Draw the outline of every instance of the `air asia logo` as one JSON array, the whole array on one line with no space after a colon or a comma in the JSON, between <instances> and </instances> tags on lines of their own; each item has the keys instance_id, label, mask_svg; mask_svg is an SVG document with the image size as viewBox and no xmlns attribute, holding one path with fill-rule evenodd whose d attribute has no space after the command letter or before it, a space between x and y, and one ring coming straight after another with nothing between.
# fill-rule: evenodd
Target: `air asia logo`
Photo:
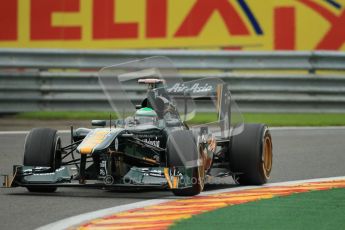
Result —
<instances>
[{"instance_id":1,"label":"air asia logo","mask_svg":"<svg viewBox=\"0 0 345 230\"><path fill-rule=\"evenodd\" d=\"M169 91L167 92L174 93L188 92L191 93L198 93L209 92L213 90L213 86L212 86L207 83L203 84L197 83L192 84L194 85L188 86L187 86L182 83L176 83L174 86L166 90Z\"/></svg>"},{"instance_id":2,"label":"air asia logo","mask_svg":"<svg viewBox=\"0 0 345 230\"><path fill-rule=\"evenodd\" d=\"M158 135L154 134L153 135L147 134L138 134L140 135L136 135L136 137L142 140L142 141L154 146L159 147L160 147L160 141L162 137L162 135L156 134Z\"/></svg>"},{"instance_id":3,"label":"air asia logo","mask_svg":"<svg viewBox=\"0 0 345 230\"><path fill-rule=\"evenodd\" d=\"M156 140L145 139L141 140L151 145L158 147L160 147L160 142L161 141L157 140L157 137Z\"/></svg>"}]
</instances>

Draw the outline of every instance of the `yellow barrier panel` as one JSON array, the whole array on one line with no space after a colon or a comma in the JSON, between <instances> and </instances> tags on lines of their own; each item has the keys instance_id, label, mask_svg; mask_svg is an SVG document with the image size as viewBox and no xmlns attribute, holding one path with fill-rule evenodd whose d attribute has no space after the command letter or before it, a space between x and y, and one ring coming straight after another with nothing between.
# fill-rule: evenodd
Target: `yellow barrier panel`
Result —
<instances>
[{"instance_id":1,"label":"yellow barrier panel","mask_svg":"<svg viewBox=\"0 0 345 230\"><path fill-rule=\"evenodd\" d=\"M345 50L345 0L2 0L0 4L0 47L29 48L70 48L103 49L144 48L212 48L258 50Z\"/></svg>"}]
</instances>

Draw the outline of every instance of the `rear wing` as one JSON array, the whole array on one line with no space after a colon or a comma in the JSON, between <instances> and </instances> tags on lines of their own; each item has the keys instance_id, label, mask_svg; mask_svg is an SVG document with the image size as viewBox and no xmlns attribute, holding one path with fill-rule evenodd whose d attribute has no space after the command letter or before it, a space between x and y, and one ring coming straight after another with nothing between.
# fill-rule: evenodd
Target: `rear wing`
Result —
<instances>
[{"instance_id":1,"label":"rear wing","mask_svg":"<svg viewBox=\"0 0 345 230\"><path fill-rule=\"evenodd\" d=\"M177 101L184 104L182 107L185 108L183 112L183 117L186 118L188 113L188 101L196 101L194 102L203 101L211 101L217 113L218 121L226 119L227 111L230 111L230 92L228 89L227 84L219 79L213 78L215 79L207 78L203 79L181 83L176 83L170 87L169 86L166 90L170 97ZM189 107L189 112L191 109ZM211 112L215 112L214 110Z\"/></svg>"},{"instance_id":2,"label":"rear wing","mask_svg":"<svg viewBox=\"0 0 345 230\"><path fill-rule=\"evenodd\" d=\"M232 100L231 94L226 83L222 80L218 78L206 78L185 82L179 82L165 86L164 88L156 89L156 93L160 95L168 95L169 100L173 102L177 110L182 121L191 121L191 123L197 125L189 125L194 131L199 132L207 127L207 129L217 137L223 138L227 138L232 135L236 135L234 131L239 131L238 127L243 126L243 120L241 115L234 100Z\"/></svg>"}]
</instances>

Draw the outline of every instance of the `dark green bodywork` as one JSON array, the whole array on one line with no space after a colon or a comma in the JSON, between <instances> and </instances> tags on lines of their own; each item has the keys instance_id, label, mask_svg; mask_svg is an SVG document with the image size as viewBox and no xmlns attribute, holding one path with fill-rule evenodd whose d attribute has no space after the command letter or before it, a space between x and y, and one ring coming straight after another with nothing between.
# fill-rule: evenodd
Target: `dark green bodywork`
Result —
<instances>
[{"instance_id":1,"label":"dark green bodywork","mask_svg":"<svg viewBox=\"0 0 345 230\"><path fill-rule=\"evenodd\" d=\"M168 188L167 175L164 174L164 168L167 168L165 155L167 134L162 135L167 130L154 126L142 126L144 127L122 128L105 128L89 129L81 128L76 130L73 135L75 140L82 139L80 146L85 139L92 138L93 132L108 130L109 132L101 143L95 146L89 158L93 158L94 163L90 165L87 170L90 175L86 180L81 182L78 174L74 172L69 167L63 166L53 171L48 167L20 166L21 165L14 166L13 172L14 178L11 187L19 186L30 187L36 186L43 187L55 186L53 187L60 187L77 186L110 188L123 187L139 187ZM192 186L192 169L182 167L168 168L168 177L171 178L178 176L178 188L187 188ZM107 174L100 176L99 173L100 167L99 165L103 159L110 162L107 166ZM119 162L122 164L111 167L111 161ZM115 149L115 140L118 139L118 150Z\"/></svg>"}]
</instances>

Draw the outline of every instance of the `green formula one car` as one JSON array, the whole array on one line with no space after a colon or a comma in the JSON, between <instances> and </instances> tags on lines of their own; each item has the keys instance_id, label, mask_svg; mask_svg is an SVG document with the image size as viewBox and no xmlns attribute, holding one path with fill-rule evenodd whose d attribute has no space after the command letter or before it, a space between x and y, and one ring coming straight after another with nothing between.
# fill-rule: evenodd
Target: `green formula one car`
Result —
<instances>
[{"instance_id":1,"label":"green formula one car","mask_svg":"<svg viewBox=\"0 0 345 230\"><path fill-rule=\"evenodd\" d=\"M64 146L56 130L48 128L34 128L26 137L23 165L15 165L12 179L5 177L5 185L9 187L24 186L31 192L54 192L59 187L91 187L107 189L124 188L169 188L175 195L190 196L199 194L203 189L206 182L218 177L231 176L240 185L260 185L266 183L272 169L272 140L268 127L263 124L244 124L226 83L220 79L213 78L184 81L173 71L169 59L155 57L104 68L100 72L99 82L116 115L116 120L95 120L91 123L98 128L93 129L81 128L75 129L71 128L71 143ZM214 119L207 122L189 127L186 122L206 112L214 114ZM138 87L147 88L145 95L137 95Z\"/></svg>"}]
</instances>

